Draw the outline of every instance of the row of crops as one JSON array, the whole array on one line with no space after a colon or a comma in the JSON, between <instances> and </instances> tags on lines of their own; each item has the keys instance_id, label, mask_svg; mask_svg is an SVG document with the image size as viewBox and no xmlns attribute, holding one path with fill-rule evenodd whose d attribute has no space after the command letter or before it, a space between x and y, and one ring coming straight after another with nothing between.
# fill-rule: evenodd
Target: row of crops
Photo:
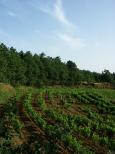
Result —
<instances>
[{"instance_id":1,"label":"row of crops","mask_svg":"<svg viewBox=\"0 0 115 154\"><path fill-rule=\"evenodd\" d=\"M45 133L50 138L54 137L54 140L57 139L61 142L66 146L66 148L69 146L73 152L77 151L81 153L83 153L87 151L92 153L96 151L95 150L90 148L86 142L87 141L92 142L90 143L94 145L98 144L101 147L105 147L105 149L114 150L115 145L114 138L115 132L114 115L115 107L112 103L107 101L102 97L99 95L95 93L82 92L72 91L59 91L59 93L56 91L45 90L47 91L40 91L36 102L41 111L40 113L37 113L32 106L32 96L27 99L31 103L29 103L25 104L28 105L29 104L30 110L30 111L26 110L28 114L33 113L30 115L33 119L38 125L42 129L43 129ZM84 115L77 113L74 115L69 115L65 112L64 111L62 106L68 103L69 104L69 108L71 108L72 103L88 105L95 105L97 112L92 111L91 109L85 110L86 114L87 115ZM48 104L48 101L53 105L55 99L57 99L59 104L58 103L58 107L54 105L54 108L48 107L47 102ZM69 143L66 145L66 138L71 138L70 144ZM77 144L74 148L72 145L71 145L74 141ZM68 106L66 105L66 110L68 110ZM61 107L63 109L60 109L60 105ZM78 145L79 142L79 146L76 146ZM84 150L82 149L87 148Z\"/></svg>"},{"instance_id":2,"label":"row of crops","mask_svg":"<svg viewBox=\"0 0 115 154\"><path fill-rule=\"evenodd\" d=\"M55 114L54 112L55 116L54 114L53 119L54 121L55 119L55 125L52 125L47 122L47 120L46 120L38 113L34 110L31 104L32 100L31 94L30 94L26 96L28 97L24 100L24 106L26 111L31 118L35 121L39 128L40 127L42 129L50 140L54 140L54 145L56 139L58 143L59 142L64 143L64 146L68 146L72 148L71 149L80 153L84 153L84 152L89 154L90 153L94 153L92 152L88 149L86 148L70 134L70 132L66 126L67 125L63 125L64 119L63 115L62 118L63 118L62 121L60 116L59 118L59 122L62 122L62 125L57 122L56 121L57 119L58 121L58 114ZM41 108L42 108L44 112L48 113L47 116L50 117L53 113L53 112L50 112L52 111L45 108L43 108L44 104L42 104L42 102L39 103L39 104ZM44 100L43 102L44 103Z\"/></svg>"},{"instance_id":3,"label":"row of crops","mask_svg":"<svg viewBox=\"0 0 115 154\"><path fill-rule=\"evenodd\" d=\"M115 106L114 102L110 98L109 100L104 97L100 94L96 92L92 91L75 89L67 88L46 88L33 91L28 91L23 97L19 98L13 97L10 101L6 108L7 112L5 115L6 119L5 124L9 125L9 128L13 127L13 131L18 134L19 137L21 137L23 131L22 131L25 126L25 122L20 120L19 116L20 112L17 104L21 104L24 112L24 116L34 123L39 130L38 134L34 135L31 131L31 138L20 146L9 150L16 153L25 153L25 149L32 150L27 152L38 153L71 153L88 154L103 153L103 154L115 152ZM15 133L11 133L10 137L6 134L5 141L1 145L1 150L5 150L6 145L7 141L11 141L12 135ZM29 149L30 144L33 146ZM8 147L10 147L11 142L10 143Z\"/></svg>"}]
</instances>

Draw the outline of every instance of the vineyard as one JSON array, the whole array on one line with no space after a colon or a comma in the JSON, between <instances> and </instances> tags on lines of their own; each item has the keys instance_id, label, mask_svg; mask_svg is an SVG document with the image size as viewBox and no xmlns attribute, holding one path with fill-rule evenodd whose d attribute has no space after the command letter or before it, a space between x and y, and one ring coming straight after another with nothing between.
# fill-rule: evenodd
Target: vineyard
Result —
<instances>
[{"instance_id":1,"label":"vineyard","mask_svg":"<svg viewBox=\"0 0 115 154\"><path fill-rule=\"evenodd\" d=\"M62 88L61 88L43 88L39 89L29 89L22 92L17 90L16 92L7 98L5 103L0 105L0 154L26 154L30 153L37 154L111 154L115 153L115 95L104 96L104 92L100 92L95 90L89 89Z\"/></svg>"}]
</instances>

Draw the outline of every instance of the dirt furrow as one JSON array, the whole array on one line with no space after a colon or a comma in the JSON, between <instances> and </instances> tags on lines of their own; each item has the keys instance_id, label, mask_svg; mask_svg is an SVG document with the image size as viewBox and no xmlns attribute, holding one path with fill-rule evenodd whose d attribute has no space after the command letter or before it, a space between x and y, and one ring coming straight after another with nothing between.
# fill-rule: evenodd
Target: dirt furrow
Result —
<instances>
[{"instance_id":1,"label":"dirt furrow","mask_svg":"<svg viewBox=\"0 0 115 154\"><path fill-rule=\"evenodd\" d=\"M24 125L23 129L22 130L22 134L23 132L24 136L28 137L27 136L29 137L33 135L41 135L39 136L43 135L43 133L40 128L36 126L36 125L30 118L26 113L23 107L22 103L17 103L17 104L19 111L18 115L20 120L20 122L21 120Z\"/></svg>"}]
</instances>

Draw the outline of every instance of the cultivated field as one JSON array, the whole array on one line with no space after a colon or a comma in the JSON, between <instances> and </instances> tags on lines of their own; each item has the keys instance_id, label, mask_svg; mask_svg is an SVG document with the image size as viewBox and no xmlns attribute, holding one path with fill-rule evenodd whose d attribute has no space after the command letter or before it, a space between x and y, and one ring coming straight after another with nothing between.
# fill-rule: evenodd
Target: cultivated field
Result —
<instances>
[{"instance_id":1,"label":"cultivated field","mask_svg":"<svg viewBox=\"0 0 115 154\"><path fill-rule=\"evenodd\" d=\"M21 154L19 153L26 154L32 153L39 154L90 154L111 154L115 153L115 91L106 89L90 89L63 88L46 88L38 89L21 87L19 88L7 90L9 88L5 88L5 92L1 90L0 95L0 134L0 153L3 154Z\"/></svg>"}]
</instances>

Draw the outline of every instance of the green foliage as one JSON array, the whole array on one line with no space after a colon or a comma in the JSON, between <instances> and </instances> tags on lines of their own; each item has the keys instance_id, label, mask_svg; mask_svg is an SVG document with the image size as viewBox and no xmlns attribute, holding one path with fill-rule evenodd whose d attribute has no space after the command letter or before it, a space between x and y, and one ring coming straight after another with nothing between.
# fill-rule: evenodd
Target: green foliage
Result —
<instances>
[{"instance_id":1,"label":"green foliage","mask_svg":"<svg viewBox=\"0 0 115 154\"><path fill-rule=\"evenodd\" d=\"M20 85L36 86L41 87L45 85L74 85L85 82L91 83L92 82L104 82L115 83L115 77L114 73L112 74L107 70L103 70L102 74L88 71L84 70L79 70L74 62L70 61L70 60L65 63L61 61L60 57L56 57L54 58L47 56L43 53L42 53L38 55L36 54L32 55L31 51L23 52L24 51L17 52L17 50L12 47L10 48L6 47L3 43L1 44L0 45L0 82L9 83L10 83L15 86Z\"/></svg>"},{"instance_id":2,"label":"green foliage","mask_svg":"<svg viewBox=\"0 0 115 154\"><path fill-rule=\"evenodd\" d=\"M63 140L66 146L68 146L72 147L73 151L78 152L76 153L84 154L84 153L88 154L92 154L95 152L93 152L88 149L83 147L82 144L70 135L65 135L67 136L62 136L62 140Z\"/></svg>"},{"instance_id":3,"label":"green foliage","mask_svg":"<svg viewBox=\"0 0 115 154\"><path fill-rule=\"evenodd\" d=\"M28 114L33 118L31 119L35 120L38 125L42 128L44 128L46 125L46 123L36 111L35 113L35 111L31 105L31 100L32 102L31 97L32 99L32 94L30 93L28 93L23 103L25 108L27 112L27 114Z\"/></svg>"},{"instance_id":4,"label":"green foliage","mask_svg":"<svg viewBox=\"0 0 115 154\"><path fill-rule=\"evenodd\" d=\"M0 154L12 154L13 153L13 149L11 147L11 140L9 139L2 139L2 143L0 145Z\"/></svg>"},{"instance_id":5,"label":"green foliage","mask_svg":"<svg viewBox=\"0 0 115 154\"><path fill-rule=\"evenodd\" d=\"M20 121L16 115L12 112L11 111L9 119L10 118L11 118L11 122L13 127L17 133L20 133L22 128L24 127L22 126L24 126L22 122L20 122Z\"/></svg>"},{"instance_id":6,"label":"green foliage","mask_svg":"<svg viewBox=\"0 0 115 154\"><path fill-rule=\"evenodd\" d=\"M93 132L92 138L95 143L98 143L100 138L99 135L98 135L94 133Z\"/></svg>"},{"instance_id":7,"label":"green foliage","mask_svg":"<svg viewBox=\"0 0 115 154\"><path fill-rule=\"evenodd\" d=\"M38 99L37 103L40 108L40 109L44 111L46 108L45 99L44 101L43 97L39 96L41 97L38 97Z\"/></svg>"},{"instance_id":8,"label":"green foliage","mask_svg":"<svg viewBox=\"0 0 115 154\"><path fill-rule=\"evenodd\" d=\"M37 90L32 88L27 90L23 90L24 94L22 98L22 93L17 90L16 97L11 97L8 101L6 106L5 104L5 112L0 123L0 149L2 154L8 151L12 153L41 153L41 151L45 153L53 153L64 152L64 150L71 153L89 154L101 152L97 149L102 147L106 152L111 151L115 151L115 144L114 140L115 134L115 120L114 116L115 106L111 99L105 97L96 91L92 89L89 90L85 89L67 88L63 87L55 88L48 87L46 88L42 88ZM31 136L26 143L17 148L12 149L11 140L13 138L13 134L16 134L16 136L20 136L19 134L24 126L18 118L17 114L19 114L17 107L17 101L19 106L19 100L20 96L25 116L34 124L34 129L40 130L38 136L34 134L34 131L30 132ZM35 140L34 136L35 135L36 139ZM70 105L67 107L66 105Z\"/></svg>"}]
</instances>

